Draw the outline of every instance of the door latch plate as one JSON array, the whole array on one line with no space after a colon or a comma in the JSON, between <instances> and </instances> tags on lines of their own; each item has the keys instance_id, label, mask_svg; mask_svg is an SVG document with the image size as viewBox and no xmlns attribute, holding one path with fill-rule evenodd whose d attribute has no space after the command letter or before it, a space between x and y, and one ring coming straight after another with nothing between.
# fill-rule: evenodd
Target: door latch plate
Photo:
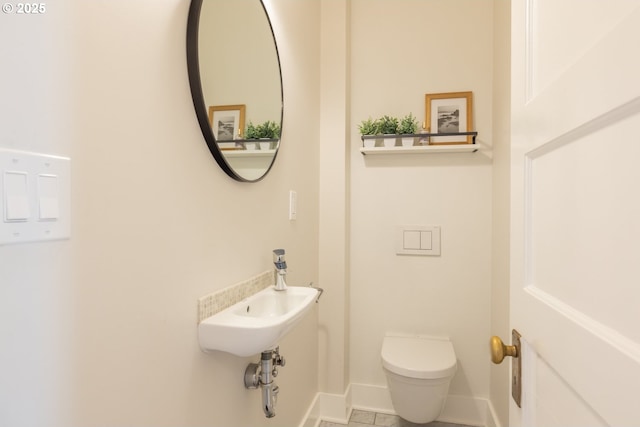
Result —
<instances>
[{"instance_id":1,"label":"door latch plate","mask_svg":"<svg viewBox=\"0 0 640 427\"><path fill-rule=\"evenodd\" d=\"M522 386L521 381L521 362L522 358L521 343L521 334L517 330L513 329L512 332L512 345L516 347L517 351L517 356L512 358L512 368L511 372L512 376L512 382L511 387L512 393L512 397L519 408L521 405Z\"/></svg>"}]
</instances>

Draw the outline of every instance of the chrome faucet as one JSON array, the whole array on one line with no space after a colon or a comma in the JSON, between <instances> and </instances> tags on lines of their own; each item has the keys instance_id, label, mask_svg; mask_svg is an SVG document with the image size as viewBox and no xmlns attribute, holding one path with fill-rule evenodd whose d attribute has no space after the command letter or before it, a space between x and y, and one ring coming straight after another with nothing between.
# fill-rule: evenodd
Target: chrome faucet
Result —
<instances>
[{"instance_id":1,"label":"chrome faucet","mask_svg":"<svg viewBox=\"0 0 640 427\"><path fill-rule=\"evenodd\" d=\"M287 267L285 259L285 253L284 249L274 249L273 252L273 260L276 270L276 279L275 290L279 291L286 290L287 286L285 282L285 277L287 273L286 269Z\"/></svg>"}]
</instances>

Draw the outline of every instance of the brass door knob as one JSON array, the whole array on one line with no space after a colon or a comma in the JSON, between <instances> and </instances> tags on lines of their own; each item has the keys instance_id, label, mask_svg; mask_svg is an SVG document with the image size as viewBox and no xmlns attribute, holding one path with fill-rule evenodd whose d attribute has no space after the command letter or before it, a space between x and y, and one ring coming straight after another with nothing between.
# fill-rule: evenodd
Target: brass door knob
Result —
<instances>
[{"instance_id":1,"label":"brass door knob","mask_svg":"<svg viewBox=\"0 0 640 427\"><path fill-rule=\"evenodd\" d=\"M490 342L491 358L492 362L496 364L500 364L506 356L518 357L518 351L516 345L505 345L500 338L496 336L492 336Z\"/></svg>"}]
</instances>

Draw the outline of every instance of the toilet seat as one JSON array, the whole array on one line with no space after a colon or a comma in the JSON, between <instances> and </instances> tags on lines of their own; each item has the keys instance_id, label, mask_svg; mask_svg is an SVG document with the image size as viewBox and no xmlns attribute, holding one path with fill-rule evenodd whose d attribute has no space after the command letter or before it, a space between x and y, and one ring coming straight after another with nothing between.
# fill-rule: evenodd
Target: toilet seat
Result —
<instances>
[{"instance_id":1,"label":"toilet seat","mask_svg":"<svg viewBox=\"0 0 640 427\"><path fill-rule=\"evenodd\" d=\"M435 379L453 376L456 370L456 359L452 343L448 339L434 338L412 337L387 336L384 338L381 355L383 367L393 373L410 378L423 379Z\"/></svg>"}]
</instances>

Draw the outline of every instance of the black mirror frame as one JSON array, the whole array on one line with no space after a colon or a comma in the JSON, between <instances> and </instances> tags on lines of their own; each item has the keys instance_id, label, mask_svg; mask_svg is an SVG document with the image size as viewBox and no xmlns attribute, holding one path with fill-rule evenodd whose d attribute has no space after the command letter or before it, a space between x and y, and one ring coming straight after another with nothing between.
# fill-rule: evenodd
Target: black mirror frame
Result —
<instances>
[{"instance_id":1,"label":"black mirror frame","mask_svg":"<svg viewBox=\"0 0 640 427\"><path fill-rule=\"evenodd\" d=\"M279 69L281 105L281 113L280 117L281 133L278 147L268 168L260 177L254 180L250 180L241 176L233 170L224 157L215 140L209 121L201 83L198 51L199 47L199 29L201 9L204 0L191 0L188 16L187 26L186 47L187 64L189 83L194 107L197 119L203 135L210 152L218 164L229 177L241 182L257 182L261 180L268 174L276 160L282 137L282 132L284 101L284 91L282 77L282 70L278 48L270 17L262 0L259 0L265 14L273 39Z\"/></svg>"}]
</instances>

